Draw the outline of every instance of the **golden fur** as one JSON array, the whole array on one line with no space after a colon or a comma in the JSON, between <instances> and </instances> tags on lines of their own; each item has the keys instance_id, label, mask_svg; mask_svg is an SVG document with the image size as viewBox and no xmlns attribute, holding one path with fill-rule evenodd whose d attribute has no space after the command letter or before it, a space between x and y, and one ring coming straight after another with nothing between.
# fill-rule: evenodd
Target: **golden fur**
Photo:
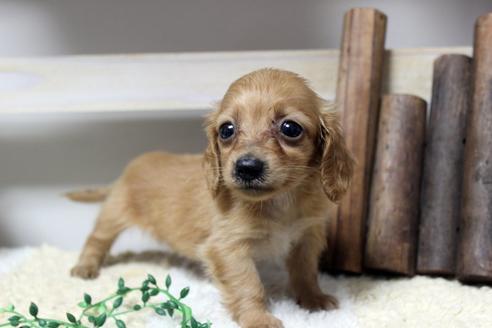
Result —
<instances>
[{"instance_id":1,"label":"golden fur","mask_svg":"<svg viewBox=\"0 0 492 328\"><path fill-rule=\"evenodd\" d=\"M345 146L337 116L307 85L304 79L293 73L274 69L263 69L243 76L231 85L217 109L207 117L206 128L209 144L204 155L176 155L156 152L146 154L132 161L108 192L93 232L88 238L77 265L72 270L73 275L88 278L96 277L102 262L115 238L127 227L135 225L143 228L184 256L203 262L222 294L224 303L241 327L282 327L282 322L268 313L264 289L258 275L256 264L261 259L284 259L289 273L291 287L300 305L311 310L336 308L337 302L333 296L323 294L318 285L317 278L319 256L326 244L326 224L335 204L347 189L352 176L353 160ZM262 159L268 166L264 184L268 187L260 190L243 190L232 175L237 158L247 153ZM303 134L298 141L287 140L279 131L279 122L286 119L293 120L303 127ZM219 126L225 122L233 122L237 130L232 140L224 141L219 138ZM81 195L78 200L91 196ZM77 199L77 194L71 194L72 198Z\"/></svg>"}]
</instances>

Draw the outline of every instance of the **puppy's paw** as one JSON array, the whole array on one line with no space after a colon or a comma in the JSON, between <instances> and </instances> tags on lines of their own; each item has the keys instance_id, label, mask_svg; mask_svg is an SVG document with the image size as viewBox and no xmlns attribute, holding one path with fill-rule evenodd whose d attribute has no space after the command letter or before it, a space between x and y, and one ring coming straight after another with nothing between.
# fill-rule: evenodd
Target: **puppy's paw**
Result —
<instances>
[{"instance_id":1,"label":"puppy's paw","mask_svg":"<svg viewBox=\"0 0 492 328\"><path fill-rule=\"evenodd\" d=\"M269 313L265 313L260 315L253 315L241 318L240 325L241 328L282 328L284 327L281 321Z\"/></svg>"},{"instance_id":2,"label":"puppy's paw","mask_svg":"<svg viewBox=\"0 0 492 328\"><path fill-rule=\"evenodd\" d=\"M298 299L298 304L302 307L311 311L328 310L337 309L339 306L338 300L334 297L330 295L320 293L318 294L304 295Z\"/></svg>"},{"instance_id":3,"label":"puppy's paw","mask_svg":"<svg viewBox=\"0 0 492 328\"><path fill-rule=\"evenodd\" d=\"M80 263L71 269L71 276L78 277L85 279L94 279L98 277L99 273L99 266L95 264L86 264Z\"/></svg>"}]
</instances>

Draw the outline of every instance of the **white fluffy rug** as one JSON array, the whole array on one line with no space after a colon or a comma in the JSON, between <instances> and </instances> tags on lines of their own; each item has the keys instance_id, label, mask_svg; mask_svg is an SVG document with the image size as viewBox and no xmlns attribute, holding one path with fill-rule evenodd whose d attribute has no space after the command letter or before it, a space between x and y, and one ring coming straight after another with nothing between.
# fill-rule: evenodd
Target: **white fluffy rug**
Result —
<instances>
[{"instance_id":1,"label":"white fluffy rug","mask_svg":"<svg viewBox=\"0 0 492 328\"><path fill-rule=\"evenodd\" d=\"M492 288L486 287L464 286L457 282L438 278L421 277L388 279L363 277L352 277L320 275L320 280L323 290L336 296L340 301L341 308L337 311L309 313L298 307L286 294L285 275L272 270L265 273L269 291L274 296L271 302L271 311L284 322L286 328L313 327L345 327L492 327ZM221 304L218 292L208 280L201 275L197 267L167 253L153 252L122 256L110 260L108 266L104 267L99 278L91 282L69 277L69 269L76 262L77 254L45 246L32 249L0 250L0 305L14 304L26 314L29 303L33 301L39 305L41 316L61 319L68 310L79 314L76 305L81 299L84 292L90 293L96 300L114 291L118 277L123 276L129 285L138 285L150 273L162 280L169 273L173 279L174 290L178 292L182 287L188 286L192 289L184 302L192 307L194 315L201 322L211 321L214 327L236 327ZM148 311L130 315L126 320L128 327L178 327L178 322L165 317L160 317ZM0 323L6 319L0 315Z\"/></svg>"}]
</instances>

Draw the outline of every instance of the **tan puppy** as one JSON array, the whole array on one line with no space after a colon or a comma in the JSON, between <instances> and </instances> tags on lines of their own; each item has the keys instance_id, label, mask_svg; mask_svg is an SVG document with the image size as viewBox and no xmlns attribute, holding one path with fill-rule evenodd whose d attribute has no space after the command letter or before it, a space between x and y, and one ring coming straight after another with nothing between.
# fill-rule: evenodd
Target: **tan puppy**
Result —
<instances>
[{"instance_id":1,"label":"tan puppy","mask_svg":"<svg viewBox=\"0 0 492 328\"><path fill-rule=\"evenodd\" d=\"M345 146L337 116L307 85L305 80L292 72L270 69L263 69L243 76L230 86L217 110L209 115L206 121L206 129L209 142L205 155L175 155L163 153L148 153L132 161L110 189L93 232L88 239L77 264L72 271L73 275L88 278L96 277L104 258L118 234L127 227L137 225L149 231L158 239L167 243L180 254L204 262L211 276L223 295L223 301L241 327L282 327L282 323L268 312L265 293L257 272L256 261L264 259L285 259L289 274L291 287L300 305L311 310L336 308L337 299L320 291L317 279L319 256L326 244L326 225L330 211L347 189L352 176L353 160Z\"/></svg>"}]
</instances>

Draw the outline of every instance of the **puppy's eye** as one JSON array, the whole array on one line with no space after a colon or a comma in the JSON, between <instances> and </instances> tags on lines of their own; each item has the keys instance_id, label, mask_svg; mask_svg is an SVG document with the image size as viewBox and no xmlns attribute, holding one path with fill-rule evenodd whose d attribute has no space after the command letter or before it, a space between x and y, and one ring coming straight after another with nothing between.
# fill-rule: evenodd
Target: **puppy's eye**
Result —
<instances>
[{"instance_id":1,"label":"puppy's eye","mask_svg":"<svg viewBox=\"0 0 492 328\"><path fill-rule=\"evenodd\" d=\"M234 127L233 123L229 122L224 122L219 128L219 135L222 140L226 140L230 138L234 135L235 131L235 127Z\"/></svg>"},{"instance_id":2,"label":"puppy's eye","mask_svg":"<svg viewBox=\"0 0 492 328\"><path fill-rule=\"evenodd\" d=\"M290 139L296 139L300 137L303 131L303 128L299 124L295 122L290 120L285 120L287 121L282 122L280 126L280 130L283 135Z\"/></svg>"}]
</instances>

